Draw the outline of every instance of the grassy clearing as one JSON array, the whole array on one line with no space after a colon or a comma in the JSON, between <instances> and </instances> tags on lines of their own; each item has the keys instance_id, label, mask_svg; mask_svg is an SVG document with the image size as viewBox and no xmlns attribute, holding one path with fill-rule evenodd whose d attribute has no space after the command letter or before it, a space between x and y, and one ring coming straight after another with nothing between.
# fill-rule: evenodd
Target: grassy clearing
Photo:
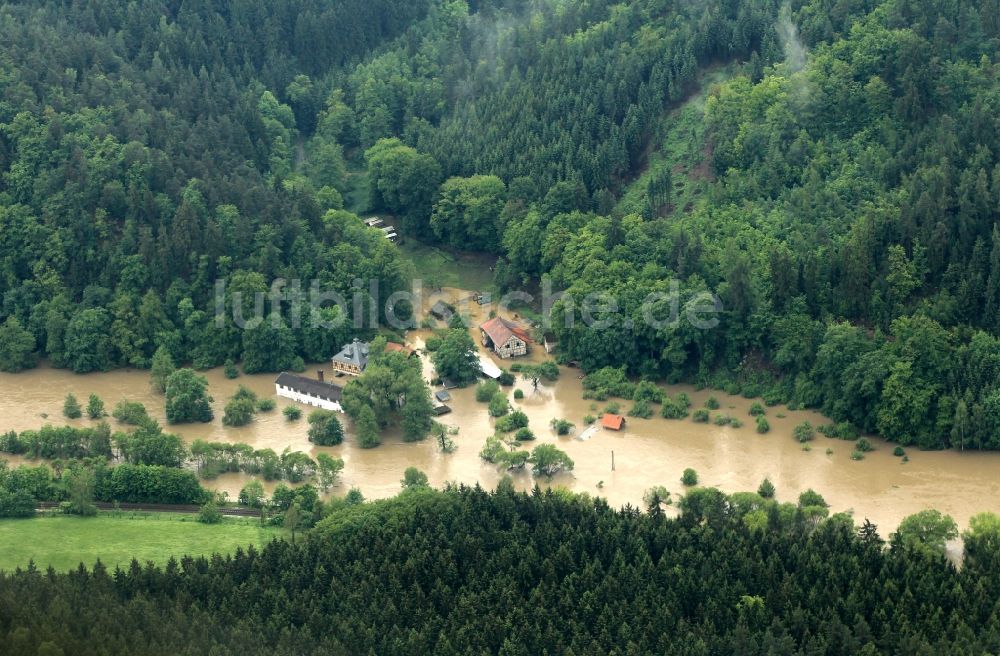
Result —
<instances>
[{"instance_id":1,"label":"grassy clearing","mask_svg":"<svg viewBox=\"0 0 1000 656\"><path fill-rule=\"evenodd\" d=\"M484 291L491 291L493 287L493 273L490 269L497 257L485 254L463 253L454 253L407 238L400 248L401 253L412 262L418 277L425 281L425 286L441 286Z\"/></svg>"},{"instance_id":2,"label":"grassy clearing","mask_svg":"<svg viewBox=\"0 0 1000 656\"><path fill-rule=\"evenodd\" d=\"M208 525L197 522L195 516L160 513L102 513L92 519L61 515L43 516L31 519L0 519L0 569L7 570L26 566L31 559L41 570L50 565L60 572L74 568L81 562L89 567L99 558L110 570L119 565L126 568L133 558L143 563L147 561L163 564L171 557L206 555L233 552L237 546L262 545L281 534L280 528L259 527L258 520L226 517L221 524Z\"/></svg>"},{"instance_id":3,"label":"grassy clearing","mask_svg":"<svg viewBox=\"0 0 1000 656\"><path fill-rule=\"evenodd\" d=\"M641 213L645 204L647 184L653 174L666 169L671 171L673 186L670 214L690 212L698 205L709 183L708 164L706 160L704 115L707 96L712 87L730 78L734 72L731 67L721 67L708 72L703 76L699 90L681 105L664 116L651 140L646 162L639 176L627 186L617 206L617 210L623 213Z\"/></svg>"}]
</instances>

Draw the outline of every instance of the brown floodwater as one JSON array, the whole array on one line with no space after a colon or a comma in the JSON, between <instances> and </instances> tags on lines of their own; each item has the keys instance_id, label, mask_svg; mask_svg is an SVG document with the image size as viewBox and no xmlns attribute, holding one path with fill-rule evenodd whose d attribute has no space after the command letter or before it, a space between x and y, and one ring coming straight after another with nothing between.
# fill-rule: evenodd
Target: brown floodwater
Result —
<instances>
[{"instance_id":1,"label":"brown floodwater","mask_svg":"<svg viewBox=\"0 0 1000 656\"><path fill-rule=\"evenodd\" d=\"M765 476L775 484L779 501L795 501L799 493L811 487L825 496L833 512L851 511L858 522L869 517L885 537L903 517L931 507L953 516L963 529L971 515L983 511L1000 512L1000 453L921 452L908 449L909 463L892 455L893 445L870 437L875 449L859 462L850 459L854 444L817 436L807 453L792 436L793 426L807 420L818 426L830 422L817 413L776 407L766 409L771 432L760 436L748 412L751 400L683 385L665 386L668 393L688 392L696 410L712 394L720 401L719 412L740 418L745 424L739 428L679 420L629 418L623 432L597 428L590 439L580 441L584 415L598 415L606 404L583 400L579 369L562 368L558 382L542 384L537 391L520 378L515 386L526 392L524 400L513 400L512 388L507 390L513 406L526 412L538 440L524 444L527 449L544 442L555 443L575 461L575 471L537 482L604 497L613 505L641 505L644 491L654 485L664 485L677 497L684 492L679 480L685 467L697 469L702 485L716 486L727 492L755 490ZM221 424L222 407L240 383L263 397L274 397L273 375L245 375L229 381L220 370L206 371L216 417L211 423L167 426L189 442L195 439L247 443L257 448L302 450L314 456L321 450L345 460L341 482L331 493L342 494L356 485L368 499L396 495L406 466L424 470L435 487L450 482L495 486L503 474L477 456L486 438L494 433L486 405L475 401L473 388L451 390L453 412L440 418L441 423L458 428L456 452L444 455L432 438L419 443L403 443L396 434L385 435L381 446L366 450L355 447L350 421L345 418L346 441L337 447L319 448L308 442L306 421L287 422L279 410L289 401L280 398L275 412L259 414L249 426L233 428ZM60 414L65 395L72 391L84 406L90 393L99 394L109 411L122 398L141 402L166 427L163 397L150 391L148 371L126 370L82 376L44 366L18 374L0 374L0 431L36 429L45 423L87 425L91 420L67 420ZM204 485L236 495L250 477L229 473ZM566 418L577 426L571 436L557 437L548 425L553 418ZM517 487L528 490L536 481L527 470L512 474ZM420 348L427 333L415 330L407 341ZM431 368L425 357L425 372L429 379ZM538 347L532 359L543 358ZM12 464L22 461L7 455ZM623 402L623 413L632 404Z\"/></svg>"}]
</instances>

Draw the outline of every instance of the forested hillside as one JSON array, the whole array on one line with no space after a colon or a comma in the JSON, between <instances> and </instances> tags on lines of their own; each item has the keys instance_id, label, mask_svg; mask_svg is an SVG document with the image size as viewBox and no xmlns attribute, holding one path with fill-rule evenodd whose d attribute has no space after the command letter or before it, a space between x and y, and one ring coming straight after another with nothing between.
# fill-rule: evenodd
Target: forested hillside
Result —
<instances>
[{"instance_id":1,"label":"forested hillside","mask_svg":"<svg viewBox=\"0 0 1000 656\"><path fill-rule=\"evenodd\" d=\"M997 525L984 522L966 538L970 557L959 572L930 544L896 538L888 548L870 524L856 534L851 521L839 515L823 521L824 507L767 502L750 493L728 497L711 488L688 492L680 520L665 519L657 506L648 515L633 509L611 510L601 501L552 493L518 494L503 485L498 492L413 490L393 500L349 508L333 514L296 545L284 541L222 557L174 560L163 569L134 562L129 569L109 571L100 565L60 575L32 570L0 575L0 636L6 654L256 654L535 654L800 655L976 655L996 652L1000 645L996 600Z\"/></svg>"},{"instance_id":2,"label":"forested hillside","mask_svg":"<svg viewBox=\"0 0 1000 656\"><path fill-rule=\"evenodd\" d=\"M497 254L496 285L534 289L543 277L578 298L592 292L609 292L622 310L606 331L564 323L579 307L557 305L554 324L566 356L586 368L624 367L630 375L693 381L821 409L850 431L877 431L890 439L929 448L1000 448L1000 139L997 55L1000 50L1000 2L895 0L670 3L662 0L344 2L132 3L50 2L4 4L0 16L0 273L0 368L16 371L44 357L76 371L147 365L158 346L201 368L240 358L257 370L276 370L326 358L350 333L265 325L250 331L212 329L213 283L225 276L229 291L264 291L275 277L314 279L349 296L354 278L378 279L387 292L405 287L410 274L395 250L341 208L356 179L369 180L369 210L395 214L408 235L456 248ZM698 331L687 322L652 328L641 317L648 293L669 292L674 281L684 302L702 292L717 293L724 305L718 328ZM704 100L704 113L677 112L694 93ZM656 151L667 133L675 150Z\"/></svg>"},{"instance_id":3,"label":"forested hillside","mask_svg":"<svg viewBox=\"0 0 1000 656\"><path fill-rule=\"evenodd\" d=\"M325 2L306 0L238 3L129 2L6 2L0 10L0 281L5 322L0 339L4 370L31 365L35 348L55 363L80 372L123 365L148 366L157 346L166 346L178 361L193 361L199 367L220 365L226 358L263 358L265 370L290 367L296 358L323 359L346 336L266 327L245 333L211 329L214 280L229 275L231 291L265 291L275 277L318 279L346 294L354 277L380 279L390 291L409 283L395 251L340 212L341 200L330 179L340 162L339 149L330 151L315 184L293 174L296 144L315 118L311 103L323 100L304 73L327 70L358 59L427 12L430 2Z\"/></svg>"}]
</instances>

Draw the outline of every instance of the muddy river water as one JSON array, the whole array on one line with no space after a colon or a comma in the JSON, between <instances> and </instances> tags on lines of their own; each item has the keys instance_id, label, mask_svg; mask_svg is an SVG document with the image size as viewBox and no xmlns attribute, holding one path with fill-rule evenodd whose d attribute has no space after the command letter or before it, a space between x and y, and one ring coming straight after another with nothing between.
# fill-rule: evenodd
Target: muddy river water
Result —
<instances>
[{"instance_id":1,"label":"muddy river water","mask_svg":"<svg viewBox=\"0 0 1000 656\"><path fill-rule=\"evenodd\" d=\"M793 427L806 419L817 426L830 422L816 413L768 407L769 434L759 435L748 412L751 400L683 385L664 387L671 394L687 392L698 409L711 394L719 400L719 411L744 420L741 428L679 420L629 418L621 433L598 427L589 440L579 440L585 414L598 415L605 404L584 400L578 370L563 368L558 382L542 384L536 392L520 378L515 386L525 392L524 400L513 400L512 388L507 389L514 407L525 411L538 440L525 446L554 442L575 460L575 471L538 482L605 497L613 505L641 505L644 491L654 485L665 485L676 497L684 491L679 481L683 469L693 467L703 483L729 492L755 490L766 475L776 485L778 500L794 501L801 491L811 487L825 496L833 512L852 511L858 523L867 516L887 535L906 516L930 507L952 515L963 529L971 515L983 511L1000 512L1000 453L921 452L908 449L909 463L892 455L893 445L871 437L875 450L859 461L851 460L852 444L818 435L807 453L792 436ZM366 450L355 447L350 421L345 418L346 441L337 447L317 448L308 442L306 421L287 422L279 410L289 401L279 398L277 411L259 414L249 426L234 428L221 425L222 407L240 383L264 397L274 397L274 374L246 376L227 380L220 369L206 372L216 417L212 423L167 426L189 442L195 439L248 443L256 448L303 450L313 456L321 450L345 460L341 483L331 493L339 494L356 485L368 499L397 494L404 469L412 465L426 472L433 486L452 481L494 487L502 474L477 456L486 438L494 432L485 404L475 402L473 388L451 390L453 412L440 418L445 425L458 427L456 452L444 455L433 440L404 444L397 435L385 435L381 446ZM166 427L163 397L151 392L148 372L131 369L82 376L44 366L17 375L0 374L0 431L36 429L45 423L87 425L90 420L65 420L60 412L65 395L72 391L83 405L91 392L100 395L109 410L121 399L140 401ZM249 477L232 473L204 483L208 487L228 491L234 498ZM573 434L561 438L548 427L552 418L565 418L577 425ZM536 482L528 471L514 473L515 485L526 490ZM407 341L421 347L426 333L414 332ZM21 459L0 454L15 464Z\"/></svg>"}]
</instances>

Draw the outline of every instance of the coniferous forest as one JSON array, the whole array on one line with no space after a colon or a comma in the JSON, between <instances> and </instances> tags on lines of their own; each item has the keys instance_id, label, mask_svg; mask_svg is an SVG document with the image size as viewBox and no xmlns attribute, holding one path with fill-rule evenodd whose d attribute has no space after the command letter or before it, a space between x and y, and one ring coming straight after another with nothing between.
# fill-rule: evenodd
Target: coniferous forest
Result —
<instances>
[{"instance_id":1,"label":"coniferous forest","mask_svg":"<svg viewBox=\"0 0 1000 656\"><path fill-rule=\"evenodd\" d=\"M575 362L592 381L686 382L825 414L841 437L868 433L921 449L1000 450L1000 0L209 0L13 0L0 4L0 371L14 373L43 364L82 373L177 362L197 387L194 369L297 370L327 360L349 340L374 338L377 326L350 327L334 305L244 328L216 324L216 310L252 317L255 293L268 294L275 279L313 281L349 299L360 281L377 281L382 298L411 286L415 264L358 215L389 215L407 238L444 250L487 254L497 291L566 291L551 313L562 362ZM928 515L890 537L858 517L834 516L807 494L798 505L690 488L675 519L666 519L658 498L641 511L559 492L517 494L505 482L498 491L414 489L376 504L316 503L305 536L227 555L111 570L91 563L65 575L35 570L0 573L0 652L7 654L809 654L1000 654L999 598L1000 526L984 517L966 534L962 567L946 559L944 543L957 536ZM128 462L84 475L73 463L53 478L46 467L1 471L5 514L33 514L35 501L65 501L75 484L103 500L205 502L179 439L148 427L138 440L95 429L4 434L5 452L106 459L115 447ZM656 317L710 294L719 298L718 325L709 330L646 318L650 293L662 294ZM309 456L258 452L239 444L278 480L303 481ZM613 296L619 309L601 331L589 327L577 298ZM199 468L222 469L228 445L200 442L195 455ZM298 521L299 496L317 496L312 486L281 491ZM429 418L403 427L417 439L428 432ZM379 427L356 399L352 418ZM307 292L286 287L286 303Z\"/></svg>"},{"instance_id":2,"label":"coniferous forest","mask_svg":"<svg viewBox=\"0 0 1000 656\"><path fill-rule=\"evenodd\" d=\"M790 655L807 654L986 655L1000 649L1000 618L997 611L996 528L966 541L976 555L959 571L940 554L895 541L886 547L875 526L865 525L857 534L849 517L816 518L809 507L771 504L765 512L750 494L728 498L712 489L689 495L679 520L663 518L662 510L610 509L602 501L550 493L523 494L503 485L494 494L471 488L441 492L415 488L390 501L354 506L320 523L303 541L280 541L225 557L173 560L162 568L139 564L113 572L100 565L63 575L32 570L0 575L0 631L6 654L297 654L579 654Z\"/></svg>"}]
</instances>

